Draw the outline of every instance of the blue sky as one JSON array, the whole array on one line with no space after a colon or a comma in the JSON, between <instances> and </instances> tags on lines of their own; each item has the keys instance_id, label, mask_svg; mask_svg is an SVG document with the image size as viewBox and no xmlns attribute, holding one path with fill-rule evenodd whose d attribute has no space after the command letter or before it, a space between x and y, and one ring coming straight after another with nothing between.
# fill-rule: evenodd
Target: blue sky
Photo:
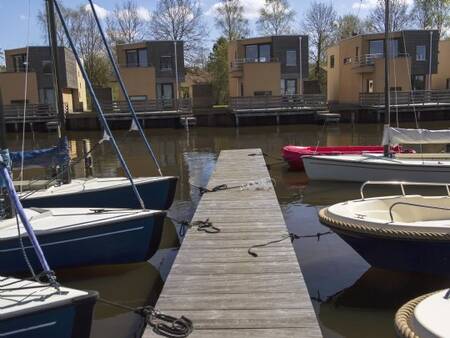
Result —
<instances>
[{"instance_id":1,"label":"blue sky","mask_svg":"<svg viewBox=\"0 0 450 338\"><path fill-rule=\"evenodd\" d=\"M38 45L43 43L43 38L41 30L36 18L38 11L44 7L44 0L0 0L0 48L8 49L27 45L28 38L31 45ZM368 10L374 6L377 0L345 0L335 1L325 0L325 2L332 3L339 14L349 13L358 14L362 17L366 14ZM214 26L214 11L213 7L217 0L200 0L205 16L205 22L210 27L207 39L209 46L218 37L218 33ZM246 8L246 14L252 25L252 35L258 35L254 23L258 10L264 2L264 0L243 0L244 7ZM312 0L288 0L297 14L297 22L294 29L298 30L300 26L300 21ZM99 12L104 15L108 15L108 11L112 10L116 4L121 2L121 0L96 0L95 2L99 7ZM137 4L141 7L142 15L148 18L146 10L154 10L156 0L136 0ZM76 6L82 4L88 4L87 0L58 0L63 4L67 6ZM30 35L27 34L28 14L28 10L30 13Z\"/></svg>"}]
</instances>

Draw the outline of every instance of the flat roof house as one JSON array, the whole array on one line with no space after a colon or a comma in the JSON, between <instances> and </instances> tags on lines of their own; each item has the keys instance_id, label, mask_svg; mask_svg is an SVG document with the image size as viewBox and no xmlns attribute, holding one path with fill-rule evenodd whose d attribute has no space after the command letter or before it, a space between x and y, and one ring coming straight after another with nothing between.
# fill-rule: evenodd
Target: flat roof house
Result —
<instances>
[{"instance_id":1,"label":"flat roof house","mask_svg":"<svg viewBox=\"0 0 450 338\"><path fill-rule=\"evenodd\" d=\"M185 76L184 59L184 45L183 41L164 41L142 41L137 43L121 44L116 46L117 57L121 74L131 99L137 101L142 101L159 98L170 99L177 97L177 80L178 82L178 89ZM119 99L124 100L122 93L119 93Z\"/></svg>"},{"instance_id":2,"label":"flat roof house","mask_svg":"<svg viewBox=\"0 0 450 338\"><path fill-rule=\"evenodd\" d=\"M327 51L327 98L330 103L357 105L364 104L365 94L380 93L384 92L384 33L358 35L340 41L334 46L330 47ZM403 91L433 89L430 79L438 70L438 60L439 36L437 31L425 30L405 30L391 33L390 44L389 76L390 84L390 90Z\"/></svg>"},{"instance_id":3,"label":"flat roof house","mask_svg":"<svg viewBox=\"0 0 450 338\"><path fill-rule=\"evenodd\" d=\"M270 36L245 39L230 41L228 49L229 71L229 96L234 97L267 95L272 96L302 94L303 79L308 78L308 37L300 35L287 35L285 36Z\"/></svg>"},{"instance_id":4,"label":"flat roof house","mask_svg":"<svg viewBox=\"0 0 450 338\"><path fill-rule=\"evenodd\" d=\"M50 48L47 46L30 46L28 60L28 75L27 102L33 104L43 104L54 105L55 97L53 82L51 56ZM87 108L87 104L85 84L72 51L64 47L58 47L60 86L61 84L63 95L63 101L68 112L79 111L85 111ZM20 104L24 103L26 59L27 47L14 49L5 50L6 72L0 72L0 88L2 92L2 96L3 104L7 105L12 104Z\"/></svg>"}]
</instances>

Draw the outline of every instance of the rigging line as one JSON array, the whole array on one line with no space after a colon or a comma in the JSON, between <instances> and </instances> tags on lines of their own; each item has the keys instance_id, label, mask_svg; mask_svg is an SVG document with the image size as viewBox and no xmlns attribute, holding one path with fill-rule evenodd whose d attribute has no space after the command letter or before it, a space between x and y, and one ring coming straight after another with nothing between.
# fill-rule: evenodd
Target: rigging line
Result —
<instances>
[{"instance_id":1,"label":"rigging line","mask_svg":"<svg viewBox=\"0 0 450 338\"><path fill-rule=\"evenodd\" d=\"M399 125L399 119L398 100L397 80L396 67L396 59L398 56L398 47L397 50L397 55L396 57L392 51L391 50L392 55L392 59L394 76L394 89L395 101L396 121L396 125L398 129ZM389 41L393 41L395 40L391 40Z\"/></svg>"},{"instance_id":2,"label":"rigging line","mask_svg":"<svg viewBox=\"0 0 450 338\"><path fill-rule=\"evenodd\" d=\"M84 79L88 88L96 111L100 122L104 130L110 138L110 141L113 148L130 183L135 196L139 203L142 209L146 209L144 202L136 186L130 171L121 152L115 139L110 129L102 108L93 88L92 83L84 67L74 43L70 34L64 18L58 3L56 0L54 0L54 5L59 17L66 36L68 40L70 46L73 52L78 65L82 73Z\"/></svg>"},{"instance_id":3,"label":"rigging line","mask_svg":"<svg viewBox=\"0 0 450 338\"><path fill-rule=\"evenodd\" d=\"M26 121L27 102L28 92L28 84L29 62L29 51L30 29L30 9L31 5L30 0L28 0L27 21L27 36L26 49L25 72L24 97L23 111L22 130L22 136L21 151L22 157L21 161L20 178L20 192L22 193L23 189L24 167L24 161L25 143Z\"/></svg>"},{"instance_id":4,"label":"rigging line","mask_svg":"<svg viewBox=\"0 0 450 338\"><path fill-rule=\"evenodd\" d=\"M122 92L126 100L132 116L132 120L133 120L137 128L139 133L143 139L147 149L151 156L161 177L163 174L158 160L150 144L140 123L122 78L116 62L109 46L107 40L100 22L98 18L96 10L92 0L89 0L92 12L100 33L111 63L115 74L120 86ZM174 61L177 63L177 60Z\"/></svg>"},{"instance_id":5,"label":"rigging line","mask_svg":"<svg viewBox=\"0 0 450 338\"><path fill-rule=\"evenodd\" d=\"M410 66L410 62L409 57L411 56L407 53L406 44L406 38L403 30L402 34L403 46L406 56L407 69L408 77L410 81L410 92L412 103L413 110L415 122L415 125L418 130L419 126L417 114L415 106L414 97L412 78L412 76Z\"/></svg>"}]
</instances>

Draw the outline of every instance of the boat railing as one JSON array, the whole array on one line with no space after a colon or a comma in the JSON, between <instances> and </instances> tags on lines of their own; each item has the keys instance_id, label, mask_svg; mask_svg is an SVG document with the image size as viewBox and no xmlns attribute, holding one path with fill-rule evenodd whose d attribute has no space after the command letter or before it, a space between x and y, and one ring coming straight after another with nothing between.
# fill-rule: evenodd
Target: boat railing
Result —
<instances>
[{"instance_id":1,"label":"boat railing","mask_svg":"<svg viewBox=\"0 0 450 338\"><path fill-rule=\"evenodd\" d=\"M398 181L367 181L362 184L360 189L361 199L364 200L365 198L365 194L364 194L366 186L371 185L396 185L400 186L401 192L403 196L406 196L405 186L420 186L441 187L445 187L446 189L447 195L450 196L450 183L428 182L420 182Z\"/></svg>"},{"instance_id":2,"label":"boat railing","mask_svg":"<svg viewBox=\"0 0 450 338\"><path fill-rule=\"evenodd\" d=\"M439 207L435 206L419 204L415 203L403 202L396 202L391 205L389 209L390 219L391 217L391 222L394 222L393 208L399 205L411 206L414 207L425 208L429 209L446 211L450 211L450 208Z\"/></svg>"}]
</instances>

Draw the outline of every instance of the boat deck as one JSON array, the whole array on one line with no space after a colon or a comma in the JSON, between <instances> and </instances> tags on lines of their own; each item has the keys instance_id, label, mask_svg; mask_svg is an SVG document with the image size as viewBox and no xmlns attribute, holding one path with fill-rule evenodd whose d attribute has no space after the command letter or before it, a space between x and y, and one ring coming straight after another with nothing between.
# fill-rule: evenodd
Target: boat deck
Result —
<instances>
[{"instance_id":1,"label":"boat deck","mask_svg":"<svg viewBox=\"0 0 450 338\"><path fill-rule=\"evenodd\" d=\"M253 257L246 251L253 245L262 244L279 239L288 233L278 201L271 182L264 158L260 149L223 150L218 159L215 171L208 184L209 189L222 184L237 186L258 180L267 180L266 189L231 189L204 194L192 221L203 221L207 219L220 229L220 233L206 233L193 228L188 231L158 301L156 307L166 314L179 316L184 315L194 322L194 332L189 336L193 338L238 337L279 337L299 337L310 338L323 337L291 242L287 240L266 247L253 249L259 256ZM143 336L147 338L160 337L148 326Z\"/></svg>"}]
</instances>

